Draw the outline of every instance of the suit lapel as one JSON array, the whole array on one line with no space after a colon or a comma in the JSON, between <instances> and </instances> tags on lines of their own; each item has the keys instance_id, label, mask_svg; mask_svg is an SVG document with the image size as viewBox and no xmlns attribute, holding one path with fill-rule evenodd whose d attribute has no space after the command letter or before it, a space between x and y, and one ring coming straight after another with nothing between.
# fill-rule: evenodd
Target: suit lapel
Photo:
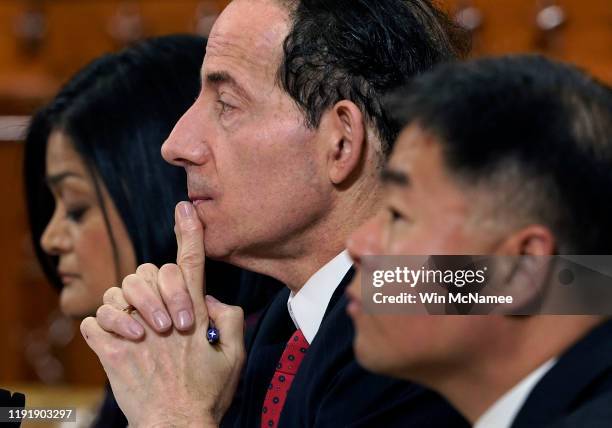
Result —
<instances>
[{"instance_id":1,"label":"suit lapel","mask_svg":"<svg viewBox=\"0 0 612 428\"><path fill-rule=\"evenodd\" d=\"M294 332L295 328L287 309L287 302L289 295L289 289L284 289L279 292L262 317L253 334L251 342L247 345L248 353L247 367L242 386L244 393L241 400L240 420L243 426L258 426L261 416L261 411L269 383L273 376L278 362L284 350L286 343ZM334 292L325 313L322 326L344 296L344 292L353 277L354 270L350 269ZM315 345L316 337L311 346ZM288 400L292 395L290 391ZM292 386L292 390L297 389Z\"/></svg>"},{"instance_id":2,"label":"suit lapel","mask_svg":"<svg viewBox=\"0 0 612 428\"><path fill-rule=\"evenodd\" d=\"M352 352L352 326L344 311L346 299L344 293L354 274L354 269L351 268L342 280L332 295L320 327L304 358L291 386L279 422L279 427L290 426L309 426L315 422L311 419L316 413L312 410L318 406L321 390L322 380L329 372L330 365L336 365L340 360L343 364L348 352Z\"/></svg>"},{"instance_id":3,"label":"suit lapel","mask_svg":"<svg viewBox=\"0 0 612 428\"><path fill-rule=\"evenodd\" d=\"M288 288L279 292L267 310L262 316L261 320L257 327L252 340L248 347L248 360L242 387L245 392L241 398L242 404L240 413L241 426L258 426L261 419L261 411L269 383L273 376L277 362L281 356L287 341L295 330L287 310Z\"/></svg>"}]
</instances>

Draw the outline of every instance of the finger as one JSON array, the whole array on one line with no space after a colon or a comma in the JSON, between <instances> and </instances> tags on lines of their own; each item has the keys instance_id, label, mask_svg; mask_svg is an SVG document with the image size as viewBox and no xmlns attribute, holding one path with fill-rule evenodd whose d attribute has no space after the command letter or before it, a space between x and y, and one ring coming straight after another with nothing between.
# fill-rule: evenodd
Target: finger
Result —
<instances>
[{"instance_id":1,"label":"finger","mask_svg":"<svg viewBox=\"0 0 612 428\"><path fill-rule=\"evenodd\" d=\"M103 301L104 305L97 310L100 311L105 306L115 309L117 314L121 314L121 326L119 326L111 320L108 312L108 308L103 309L101 317L97 314L97 319L100 326L105 330L117 334L126 338L134 339L138 339L142 337L143 327L147 324L140 317L136 318L132 314L124 312L126 308L133 306L125 299L123 290L118 287L112 287L107 289L103 296Z\"/></svg>"},{"instance_id":2,"label":"finger","mask_svg":"<svg viewBox=\"0 0 612 428\"><path fill-rule=\"evenodd\" d=\"M172 322L159 293L155 286L155 289L137 274L131 274L124 278L122 285L123 294L128 303L135 307L150 327L159 333L167 331L172 326Z\"/></svg>"},{"instance_id":3,"label":"finger","mask_svg":"<svg viewBox=\"0 0 612 428\"><path fill-rule=\"evenodd\" d=\"M124 362L124 358L121 345L121 340L115 337L101 328L95 317L87 317L81 322L80 329L83 336L87 344L96 354L108 375L109 371L109 362L118 363Z\"/></svg>"},{"instance_id":4,"label":"finger","mask_svg":"<svg viewBox=\"0 0 612 428\"><path fill-rule=\"evenodd\" d=\"M103 303L114 307L117 309L121 310L129 306L129 304L125 298L122 289L118 287L111 287L104 292L103 299Z\"/></svg>"},{"instance_id":5,"label":"finger","mask_svg":"<svg viewBox=\"0 0 612 428\"><path fill-rule=\"evenodd\" d=\"M174 326L179 330L185 331L190 329L193 326L194 318L192 301L183 276L179 266L175 264L166 264L159 269L158 282L158 288L161 296L172 318Z\"/></svg>"},{"instance_id":6,"label":"finger","mask_svg":"<svg viewBox=\"0 0 612 428\"><path fill-rule=\"evenodd\" d=\"M158 273L159 269L154 264L150 263L146 263L138 266L135 273L153 287L151 288L156 288L157 279L158 277Z\"/></svg>"},{"instance_id":7,"label":"finger","mask_svg":"<svg viewBox=\"0 0 612 428\"><path fill-rule=\"evenodd\" d=\"M129 314L110 305L106 304L99 307L96 313L96 319L100 327L104 330L118 335L127 339L138 340L142 338L145 332L143 326L138 322Z\"/></svg>"},{"instance_id":8,"label":"finger","mask_svg":"<svg viewBox=\"0 0 612 428\"><path fill-rule=\"evenodd\" d=\"M81 333L90 348L100 357L101 348L106 339L112 336L101 328L98 324L96 318L92 317L87 317L81 322L80 327Z\"/></svg>"},{"instance_id":9,"label":"finger","mask_svg":"<svg viewBox=\"0 0 612 428\"><path fill-rule=\"evenodd\" d=\"M193 303L196 318L201 316L203 320L207 319L207 310L204 301L205 290L204 267L205 254L204 247L204 229L202 224L196 214L195 209L191 203L182 201L177 205L175 211L175 230L178 246L177 259L177 263L180 268Z\"/></svg>"},{"instance_id":10,"label":"finger","mask_svg":"<svg viewBox=\"0 0 612 428\"><path fill-rule=\"evenodd\" d=\"M219 332L220 338L219 342L222 347L231 351L237 357L243 358L244 354L244 314L242 309L238 306L231 306L222 303L212 296L206 295L206 301L210 318L214 321L215 326Z\"/></svg>"}]
</instances>

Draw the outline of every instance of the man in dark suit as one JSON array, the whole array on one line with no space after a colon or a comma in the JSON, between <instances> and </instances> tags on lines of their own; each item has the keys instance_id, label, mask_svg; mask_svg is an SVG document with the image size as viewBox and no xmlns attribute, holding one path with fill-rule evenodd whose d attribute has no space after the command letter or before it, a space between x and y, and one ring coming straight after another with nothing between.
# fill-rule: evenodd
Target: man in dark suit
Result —
<instances>
[{"instance_id":1,"label":"man in dark suit","mask_svg":"<svg viewBox=\"0 0 612 428\"><path fill-rule=\"evenodd\" d=\"M459 427L468 425L455 412L441 402L435 394L418 386L395 382L391 378L370 375L356 362L352 351L353 327L346 313L346 299L344 292L354 274L351 269L335 291L315 340L311 343L292 384L279 419L278 426L303 427L321 426L326 427L344 426L367 427L377 426L390 427ZM224 426L259 426L266 394L276 369L273 362L279 360L288 339L295 330L287 310L288 290L280 293L271 305L249 348L247 365L239 397L224 421Z\"/></svg>"},{"instance_id":2,"label":"man in dark suit","mask_svg":"<svg viewBox=\"0 0 612 428\"><path fill-rule=\"evenodd\" d=\"M353 331L344 310L346 302L342 291L352 264L345 251L346 237L376 211L381 195L378 174L394 139L394 130L381 108L381 97L409 77L462 55L465 48L462 35L428 0L345 0L333 1L235 0L222 12L211 32L203 65L201 94L176 126L162 150L165 159L186 169L191 203L178 204L176 229L180 247L177 264L158 268L144 264L119 287L109 290L96 318L83 321L82 332L104 365L117 400L132 424L173 423L216 424L232 400L244 358L241 313L208 297L205 303L202 291L204 244L206 255L276 278L288 286L266 311L249 347L245 378L225 423L241 426L352 426L461 426L465 422L434 394L418 386L369 374L355 364L351 346ZM213 348L205 339L210 317L217 329L208 331L210 341L220 340ZM144 336L129 328L139 321L148 329ZM111 332L138 342L117 339ZM139 314L128 314L131 304Z\"/></svg>"},{"instance_id":3,"label":"man in dark suit","mask_svg":"<svg viewBox=\"0 0 612 428\"><path fill-rule=\"evenodd\" d=\"M372 255L491 255L504 273L496 289L512 293L517 289L545 299L557 275L550 269L551 254L612 254L612 90L572 67L532 56L480 60L441 67L394 94L388 104L391 113L403 127L383 177L388 189L385 212L353 233L348 248L357 265L372 269ZM375 372L420 382L443 394L476 428L569 427L612 427L612 321L594 311L582 316L556 315L502 316L459 316L379 315L390 307L379 306L376 312L367 309L369 283L356 281L351 285L349 311L356 325L355 353L359 362ZM522 315L530 297L515 307Z\"/></svg>"}]
</instances>

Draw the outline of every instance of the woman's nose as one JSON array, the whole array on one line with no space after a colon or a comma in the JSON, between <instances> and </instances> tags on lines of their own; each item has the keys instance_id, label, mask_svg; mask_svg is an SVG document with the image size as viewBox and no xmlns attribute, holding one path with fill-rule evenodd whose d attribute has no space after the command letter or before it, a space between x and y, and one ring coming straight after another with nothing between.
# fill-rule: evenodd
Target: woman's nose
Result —
<instances>
[{"instance_id":1,"label":"woman's nose","mask_svg":"<svg viewBox=\"0 0 612 428\"><path fill-rule=\"evenodd\" d=\"M71 245L70 237L66 230L66 226L64 221L59 214L58 210L56 209L52 217L46 227L40 239L40 244L42 248L47 254L57 256L70 251Z\"/></svg>"}]
</instances>

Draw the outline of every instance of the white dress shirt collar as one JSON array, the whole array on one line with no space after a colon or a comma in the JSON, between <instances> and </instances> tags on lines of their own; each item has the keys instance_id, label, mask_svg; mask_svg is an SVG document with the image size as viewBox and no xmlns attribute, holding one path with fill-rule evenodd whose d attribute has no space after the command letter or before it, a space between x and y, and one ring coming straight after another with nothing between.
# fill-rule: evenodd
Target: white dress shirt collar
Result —
<instances>
[{"instance_id":1,"label":"white dress shirt collar","mask_svg":"<svg viewBox=\"0 0 612 428\"><path fill-rule=\"evenodd\" d=\"M352 261L346 249L313 274L310 278L296 294L290 293L287 304L289 313L297 329L301 330L305 338L309 344L313 341L322 321L328 305L334 292L352 265Z\"/></svg>"},{"instance_id":2,"label":"white dress shirt collar","mask_svg":"<svg viewBox=\"0 0 612 428\"><path fill-rule=\"evenodd\" d=\"M553 367L558 359L554 358L544 363L517 384L494 403L474 424L473 428L509 428L531 392L544 375Z\"/></svg>"}]
</instances>

